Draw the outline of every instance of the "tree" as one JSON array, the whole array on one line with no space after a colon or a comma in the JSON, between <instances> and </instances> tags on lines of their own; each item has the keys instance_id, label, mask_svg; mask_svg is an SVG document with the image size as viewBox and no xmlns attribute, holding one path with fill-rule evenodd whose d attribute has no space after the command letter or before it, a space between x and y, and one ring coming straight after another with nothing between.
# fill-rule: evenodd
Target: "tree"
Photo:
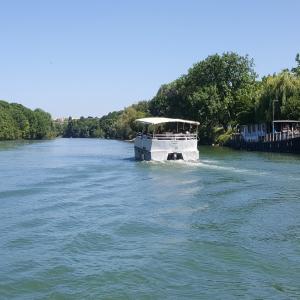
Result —
<instances>
[{"instance_id":1,"label":"tree","mask_svg":"<svg viewBox=\"0 0 300 300\"><path fill-rule=\"evenodd\" d=\"M291 69L293 70L291 70L296 76L300 77L300 55L299 52L296 56L295 60L297 64L297 66Z\"/></svg>"},{"instance_id":2,"label":"tree","mask_svg":"<svg viewBox=\"0 0 300 300\"><path fill-rule=\"evenodd\" d=\"M27 108L20 104L14 103L9 103L4 101L0 101L0 140L28 139L39 139L50 138L56 136L56 132L51 117L51 115L47 113L40 109L33 111Z\"/></svg>"},{"instance_id":3,"label":"tree","mask_svg":"<svg viewBox=\"0 0 300 300\"><path fill-rule=\"evenodd\" d=\"M275 107L276 115L276 119L286 119L292 116L297 119L297 109L295 109L299 99L300 89L300 78L295 76L294 74L286 70L280 73L269 76L263 78L261 86L261 95L257 102L256 113L256 120L263 122L271 122L273 117L273 100L279 100ZM292 110L296 111L293 115Z\"/></svg>"},{"instance_id":4,"label":"tree","mask_svg":"<svg viewBox=\"0 0 300 300\"><path fill-rule=\"evenodd\" d=\"M235 53L225 53L222 55L215 54L206 58L206 59L195 64L189 69L187 74L168 84L162 85L155 96L150 102L149 106L151 115L159 116L178 117L192 119L199 121L202 128L200 132L201 138L210 141L212 137L209 133L213 131L213 127L221 127L226 131L229 126L233 126L245 120L249 120L253 117L256 98L256 92L257 88L255 80L256 76L253 67L253 61L246 56L240 56Z\"/></svg>"},{"instance_id":5,"label":"tree","mask_svg":"<svg viewBox=\"0 0 300 300\"><path fill-rule=\"evenodd\" d=\"M145 113L140 111L137 111L135 108L131 107L127 107L123 112L118 119L116 123L116 137L122 139L132 139L135 135L138 129L138 125L134 121L139 118L145 117Z\"/></svg>"}]
</instances>

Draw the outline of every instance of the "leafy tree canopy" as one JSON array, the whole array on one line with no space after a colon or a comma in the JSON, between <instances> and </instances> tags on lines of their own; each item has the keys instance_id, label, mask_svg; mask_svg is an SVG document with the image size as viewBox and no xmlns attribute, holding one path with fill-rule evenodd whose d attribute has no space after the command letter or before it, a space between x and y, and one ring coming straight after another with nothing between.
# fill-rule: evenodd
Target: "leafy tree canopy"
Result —
<instances>
[{"instance_id":1,"label":"leafy tree canopy","mask_svg":"<svg viewBox=\"0 0 300 300\"><path fill-rule=\"evenodd\" d=\"M30 139L45 139L55 137L57 133L52 121L50 114L45 112L41 109L37 109L33 111L27 108L20 104L14 103L9 103L2 100L0 103L0 140Z\"/></svg>"}]
</instances>

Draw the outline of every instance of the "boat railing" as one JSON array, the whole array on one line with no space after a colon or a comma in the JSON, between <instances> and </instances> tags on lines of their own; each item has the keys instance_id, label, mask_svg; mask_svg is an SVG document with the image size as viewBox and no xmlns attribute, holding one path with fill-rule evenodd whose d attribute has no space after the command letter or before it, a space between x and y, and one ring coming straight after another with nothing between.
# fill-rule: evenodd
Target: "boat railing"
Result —
<instances>
[{"instance_id":1,"label":"boat railing","mask_svg":"<svg viewBox=\"0 0 300 300\"><path fill-rule=\"evenodd\" d=\"M272 133L270 133L263 135L255 136L251 136L246 138L241 135L241 133L237 133L233 134L231 139L235 141L243 141L241 140L248 142L274 142L287 141L292 140L296 138L300 138L300 131L296 130L294 131L288 130L290 131L284 131Z\"/></svg>"},{"instance_id":2,"label":"boat railing","mask_svg":"<svg viewBox=\"0 0 300 300\"><path fill-rule=\"evenodd\" d=\"M264 143L265 142L272 142L289 140L300 137L300 132L298 131L280 131L282 132L269 133L262 137Z\"/></svg>"},{"instance_id":3,"label":"boat railing","mask_svg":"<svg viewBox=\"0 0 300 300\"><path fill-rule=\"evenodd\" d=\"M138 137L139 136L144 139L148 139L163 140L196 140L197 138L197 134L193 133L168 133L156 134L152 134L146 133L148 134L138 133Z\"/></svg>"}]
</instances>

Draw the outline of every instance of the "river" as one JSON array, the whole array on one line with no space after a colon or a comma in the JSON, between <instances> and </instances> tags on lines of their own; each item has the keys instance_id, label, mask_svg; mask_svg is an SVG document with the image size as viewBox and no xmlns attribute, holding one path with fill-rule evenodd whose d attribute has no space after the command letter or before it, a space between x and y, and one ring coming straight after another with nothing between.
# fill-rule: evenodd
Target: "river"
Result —
<instances>
[{"instance_id":1,"label":"river","mask_svg":"<svg viewBox=\"0 0 300 300\"><path fill-rule=\"evenodd\" d=\"M300 156L267 153L243 152L211 147L200 147L200 162L137 162L133 160L133 144L124 142L94 139L58 139L50 141L30 142L0 142L0 299L241 299L300 299Z\"/></svg>"}]
</instances>

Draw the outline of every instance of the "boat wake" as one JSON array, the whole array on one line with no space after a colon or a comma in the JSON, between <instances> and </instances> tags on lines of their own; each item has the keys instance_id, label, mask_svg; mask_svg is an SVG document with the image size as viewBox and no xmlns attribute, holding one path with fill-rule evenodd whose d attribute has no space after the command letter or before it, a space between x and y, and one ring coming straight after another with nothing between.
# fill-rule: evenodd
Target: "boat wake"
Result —
<instances>
[{"instance_id":1,"label":"boat wake","mask_svg":"<svg viewBox=\"0 0 300 300\"><path fill-rule=\"evenodd\" d=\"M175 161L171 160L169 161L143 161L142 163L151 165L156 166L160 166L187 167L196 168L209 169L219 171L225 171L237 173L245 173L251 175L266 175L267 173L263 171L253 170L249 169L239 168L231 166L226 166L218 164L218 162L213 160L201 160L193 161L177 160Z\"/></svg>"}]
</instances>

